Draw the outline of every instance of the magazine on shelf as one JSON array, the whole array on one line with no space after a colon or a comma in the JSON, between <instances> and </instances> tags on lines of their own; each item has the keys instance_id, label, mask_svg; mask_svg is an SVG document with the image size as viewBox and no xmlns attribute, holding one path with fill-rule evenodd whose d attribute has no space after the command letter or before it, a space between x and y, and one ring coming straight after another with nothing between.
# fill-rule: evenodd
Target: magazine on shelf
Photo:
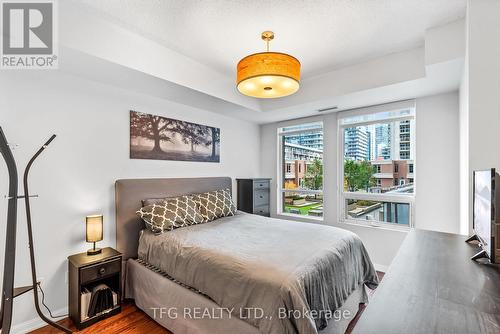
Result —
<instances>
[{"instance_id":1,"label":"magazine on shelf","mask_svg":"<svg viewBox=\"0 0 500 334\"><path fill-rule=\"evenodd\" d=\"M80 312L81 321L85 321L91 318L96 317L112 310L117 305L118 299L117 293L112 290L112 289L105 285L100 285L98 289L95 287L91 290L87 287L84 288L81 294L81 314ZM111 291L112 299L112 305L103 311L92 314L94 312L90 312L91 317L89 314L89 308L91 307L92 297L93 292L94 294L94 299L102 299L105 294L101 292L107 290ZM96 305L96 301L94 300L94 306ZM97 302L99 304L103 304L98 301Z\"/></svg>"}]
</instances>

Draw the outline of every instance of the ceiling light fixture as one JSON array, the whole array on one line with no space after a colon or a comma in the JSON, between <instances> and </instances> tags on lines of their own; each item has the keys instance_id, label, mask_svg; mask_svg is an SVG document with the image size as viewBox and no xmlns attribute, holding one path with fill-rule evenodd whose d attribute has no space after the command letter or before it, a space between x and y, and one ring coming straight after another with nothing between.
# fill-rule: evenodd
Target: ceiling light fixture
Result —
<instances>
[{"instance_id":1,"label":"ceiling light fixture","mask_svg":"<svg viewBox=\"0 0 500 334\"><path fill-rule=\"evenodd\" d=\"M274 98L287 96L296 93L300 86L300 62L294 57L285 53L273 52L269 52L269 42L274 39L274 33L271 31L266 31L262 33L261 38L267 43L267 50L264 52L253 54L241 59L237 65L237 88L239 92L245 95L258 98Z\"/></svg>"}]
</instances>

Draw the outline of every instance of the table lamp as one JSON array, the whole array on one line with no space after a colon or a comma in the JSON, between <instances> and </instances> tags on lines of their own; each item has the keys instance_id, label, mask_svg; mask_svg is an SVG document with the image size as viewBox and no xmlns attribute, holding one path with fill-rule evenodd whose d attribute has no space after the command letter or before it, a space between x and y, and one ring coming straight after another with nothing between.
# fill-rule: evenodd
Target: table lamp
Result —
<instances>
[{"instance_id":1,"label":"table lamp","mask_svg":"<svg viewBox=\"0 0 500 334\"><path fill-rule=\"evenodd\" d=\"M86 217L86 242L93 243L93 249L89 249L87 252L87 255L95 255L101 253L102 249L95 247L97 241L103 240L103 215L91 215Z\"/></svg>"}]
</instances>

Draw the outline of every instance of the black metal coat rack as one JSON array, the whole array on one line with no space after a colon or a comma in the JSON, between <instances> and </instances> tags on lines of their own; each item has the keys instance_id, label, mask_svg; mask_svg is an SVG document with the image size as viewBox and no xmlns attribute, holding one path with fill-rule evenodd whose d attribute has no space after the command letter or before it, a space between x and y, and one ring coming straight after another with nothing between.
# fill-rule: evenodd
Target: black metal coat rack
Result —
<instances>
[{"instance_id":1,"label":"black metal coat rack","mask_svg":"<svg viewBox=\"0 0 500 334\"><path fill-rule=\"evenodd\" d=\"M29 196L28 179L28 174L33 163L37 158L57 135L52 135L49 139L35 154L28 163L25 170L23 179L24 187L24 195L18 196L18 177L16 164L13 155L3 131L0 126L0 151L6 163L9 175L9 185L8 204L4 269L0 315L0 329L2 334L9 334L11 327L13 307L13 299L29 291L33 290L34 302L35 308L39 316L43 321L65 333L72 333L70 330L46 317L42 312L40 308L38 294L38 284L34 251L30 205L29 199L36 196ZM24 199L26 209L30 259L31 264L32 284L28 286L15 288L14 285L16 242L17 215L17 200Z\"/></svg>"}]
</instances>

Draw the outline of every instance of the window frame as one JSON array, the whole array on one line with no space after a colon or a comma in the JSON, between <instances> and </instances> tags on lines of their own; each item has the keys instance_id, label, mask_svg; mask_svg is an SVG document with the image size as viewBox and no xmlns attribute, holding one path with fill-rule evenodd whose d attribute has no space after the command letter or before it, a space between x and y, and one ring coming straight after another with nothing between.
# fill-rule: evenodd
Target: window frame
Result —
<instances>
[{"instance_id":1,"label":"window frame","mask_svg":"<svg viewBox=\"0 0 500 334\"><path fill-rule=\"evenodd\" d=\"M413 182L414 192L411 194L397 194L375 193L363 193L344 191L344 169L345 129L354 127L365 126L376 124L386 124L408 120L413 120L415 133L412 142L410 137L410 142L413 146L414 157L411 160L415 170L416 160L416 128L417 124L416 119L416 108L413 100L413 105L400 107L396 109L389 106L387 110L375 110L363 112L362 109L351 111L343 115L339 114L337 123L338 135L338 155L337 159L338 187L338 220L340 223L374 227L378 227L395 230L407 231L415 227L414 223L415 211L415 202L417 190L416 184ZM357 200L369 200L381 202L401 203L409 205L409 220L408 225L397 224L375 220L370 220L348 217L346 210L346 201L350 199ZM375 119L367 121L342 123L344 119L349 118L353 116L375 114L386 111L413 109L409 115L391 116L381 119ZM417 174L413 173L413 181Z\"/></svg>"},{"instance_id":2,"label":"window frame","mask_svg":"<svg viewBox=\"0 0 500 334\"><path fill-rule=\"evenodd\" d=\"M321 190L293 189L286 189L284 186L284 181L286 164L284 142L284 138L285 136L316 132L320 129L323 133L323 139L324 137L324 122L321 118L320 120L312 120L309 122L301 122L291 125L278 127L277 131L278 145L278 162L277 203L276 207L277 215L286 216L317 221L324 221L324 210L323 212L323 216L314 216L295 214L283 211L284 194L288 192L293 192L301 194L324 194L325 189L325 179L324 156L324 144L322 152L323 156L323 185ZM313 125L315 124L319 126L315 128L307 127L303 129L285 130L286 128L304 125ZM323 198L323 209L325 205L324 196Z\"/></svg>"}]
</instances>

